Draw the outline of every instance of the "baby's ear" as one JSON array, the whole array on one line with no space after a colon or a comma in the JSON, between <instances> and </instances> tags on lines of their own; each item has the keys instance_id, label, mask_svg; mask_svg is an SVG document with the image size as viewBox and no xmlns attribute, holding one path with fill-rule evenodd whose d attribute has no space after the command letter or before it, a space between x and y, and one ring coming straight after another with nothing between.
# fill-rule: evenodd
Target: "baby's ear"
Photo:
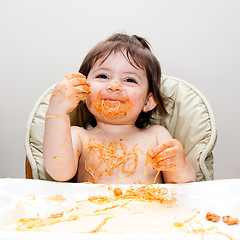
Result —
<instances>
[{"instance_id":1,"label":"baby's ear","mask_svg":"<svg viewBox=\"0 0 240 240\"><path fill-rule=\"evenodd\" d=\"M143 108L143 111L146 112L150 111L156 107L157 103L155 99L156 98L154 98L152 93L151 93L147 96L145 104Z\"/></svg>"}]
</instances>

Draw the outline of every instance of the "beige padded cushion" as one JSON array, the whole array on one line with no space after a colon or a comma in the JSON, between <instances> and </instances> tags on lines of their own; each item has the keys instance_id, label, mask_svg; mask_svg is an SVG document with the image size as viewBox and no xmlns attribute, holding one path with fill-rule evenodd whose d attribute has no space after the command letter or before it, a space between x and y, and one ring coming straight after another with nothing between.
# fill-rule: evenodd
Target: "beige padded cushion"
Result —
<instances>
[{"instance_id":1,"label":"beige padded cushion","mask_svg":"<svg viewBox=\"0 0 240 240\"><path fill-rule=\"evenodd\" d=\"M215 145L217 135L215 122L212 110L209 104L205 98L196 88L184 81L179 79L167 76L163 76L162 90L164 94L171 97L175 102L175 108L168 108L169 116L161 119L161 124L166 127L172 136L177 139L183 144L187 158L195 169L197 173L197 181L209 180L213 179L213 156L212 151ZM42 145L44 132L45 116L47 110L49 99L55 86L52 86L45 91L36 103L29 117L26 129L25 144L26 153L29 161L32 168L33 178L37 179L52 180L50 176L46 172L43 165ZM84 114L82 110L77 107L71 114L71 125L77 125L82 126L82 115ZM151 124L155 124L154 120Z\"/></svg>"}]
</instances>

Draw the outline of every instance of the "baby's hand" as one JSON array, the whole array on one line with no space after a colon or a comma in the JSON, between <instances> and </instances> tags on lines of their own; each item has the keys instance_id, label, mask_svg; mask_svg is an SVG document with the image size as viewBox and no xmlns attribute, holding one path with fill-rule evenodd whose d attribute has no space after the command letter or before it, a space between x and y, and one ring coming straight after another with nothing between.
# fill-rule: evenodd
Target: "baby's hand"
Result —
<instances>
[{"instance_id":1,"label":"baby's hand","mask_svg":"<svg viewBox=\"0 0 240 240\"><path fill-rule=\"evenodd\" d=\"M181 171L186 165L186 159L183 147L181 143L177 140L175 139L171 139L149 150L147 154L148 158L149 163L150 162L152 169L159 171L171 171L169 172Z\"/></svg>"},{"instance_id":2,"label":"baby's hand","mask_svg":"<svg viewBox=\"0 0 240 240\"><path fill-rule=\"evenodd\" d=\"M57 83L52 96L50 100L50 106L52 102L52 104L55 106L51 109L58 114L63 114L71 112L78 104L81 100L85 99L90 93L90 83L89 83L84 75L80 73L70 73L66 75Z\"/></svg>"}]
</instances>

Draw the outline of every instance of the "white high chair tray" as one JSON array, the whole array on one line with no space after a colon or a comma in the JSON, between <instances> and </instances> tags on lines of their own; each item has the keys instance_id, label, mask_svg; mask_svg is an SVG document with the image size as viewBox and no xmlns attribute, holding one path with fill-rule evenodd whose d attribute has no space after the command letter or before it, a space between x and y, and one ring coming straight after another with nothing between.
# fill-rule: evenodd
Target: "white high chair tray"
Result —
<instances>
[{"instance_id":1,"label":"white high chair tray","mask_svg":"<svg viewBox=\"0 0 240 240\"><path fill-rule=\"evenodd\" d=\"M240 239L240 223L235 225L228 225L221 220L215 223L205 219L207 212L214 213L222 217L228 215L235 217L240 218L240 179L217 180L211 181L182 184L157 184L156 186L167 188L170 192L174 192L177 202L170 204L163 204L155 202L149 202L129 201L121 205L119 202L109 202L107 206L103 204L90 203L87 199L91 196L109 196L111 193L110 189L117 187L121 188L123 192L131 187L130 185L105 185L81 183L61 183L37 180L17 179L0 179L0 239L8 240L13 239L59 239L69 239L73 240L78 239L120 240L124 239L129 240L158 239L171 240L215 240ZM53 222L47 226L33 229L28 231L21 229L16 230L17 224L21 218L41 219L45 219L45 224L48 216L52 216ZM63 216L69 216L64 220L58 222L59 217L63 212ZM79 218L73 219L76 214L80 214ZM142 185L131 185L134 187L138 187Z\"/></svg>"}]
</instances>

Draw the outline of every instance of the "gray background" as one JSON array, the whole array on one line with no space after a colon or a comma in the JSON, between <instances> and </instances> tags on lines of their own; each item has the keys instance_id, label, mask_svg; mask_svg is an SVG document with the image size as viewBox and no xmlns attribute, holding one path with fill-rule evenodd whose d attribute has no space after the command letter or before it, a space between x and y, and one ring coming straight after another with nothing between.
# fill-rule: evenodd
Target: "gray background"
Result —
<instances>
[{"instance_id":1,"label":"gray background","mask_svg":"<svg viewBox=\"0 0 240 240\"><path fill-rule=\"evenodd\" d=\"M110 0L20 0L0 0L0 29L1 33L0 42L0 74L1 78L0 97L1 114L0 149L0 177L24 177L24 164L25 158L24 137L27 120L31 110L37 100L44 90L59 80L68 72L77 71L84 57L93 45L116 32L139 35L148 39L151 44L155 54L161 62L163 74L181 78L191 83L205 95L213 109L218 129L218 140L214 151L215 159L215 179L232 178L239 178L240 157L238 156L239 146L239 134L240 102L238 98L240 83L240 26L240 0L129 0L114 1Z\"/></svg>"}]
</instances>

